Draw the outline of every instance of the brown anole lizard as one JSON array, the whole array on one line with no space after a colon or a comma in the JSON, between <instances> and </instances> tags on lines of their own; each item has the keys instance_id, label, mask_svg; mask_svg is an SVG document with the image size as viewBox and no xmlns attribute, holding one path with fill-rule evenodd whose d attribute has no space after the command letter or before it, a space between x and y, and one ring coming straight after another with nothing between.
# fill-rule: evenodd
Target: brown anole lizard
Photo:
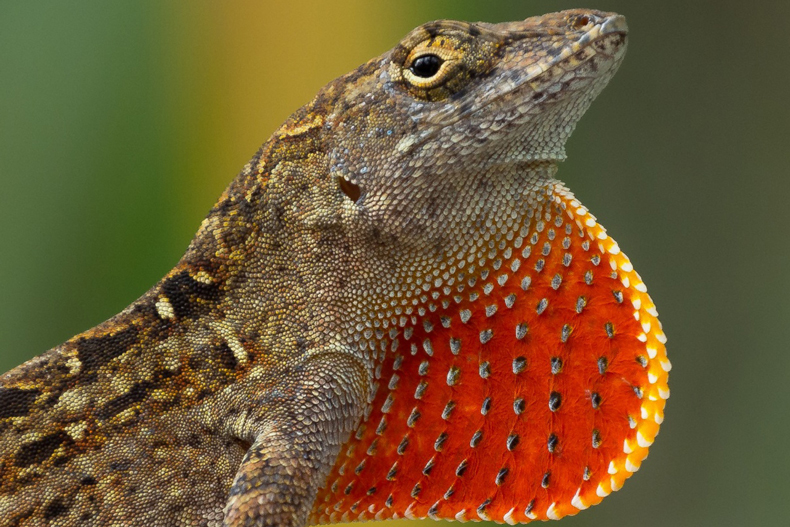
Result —
<instances>
[{"instance_id":1,"label":"brown anole lizard","mask_svg":"<svg viewBox=\"0 0 790 527\"><path fill-rule=\"evenodd\" d=\"M597 503L638 469L663 420L669 365L655 307L628 259L592 216L554 176L567 138L586 108L614 74L625 52L626 22L618 14L576 10L500 24L436 21L413 30L392 50L327 85L273 134L220 197L177 266L125 311L0 377L0 525L284 525L405 517L516 522L563 517Z\"/></svg>"}]
</instances>

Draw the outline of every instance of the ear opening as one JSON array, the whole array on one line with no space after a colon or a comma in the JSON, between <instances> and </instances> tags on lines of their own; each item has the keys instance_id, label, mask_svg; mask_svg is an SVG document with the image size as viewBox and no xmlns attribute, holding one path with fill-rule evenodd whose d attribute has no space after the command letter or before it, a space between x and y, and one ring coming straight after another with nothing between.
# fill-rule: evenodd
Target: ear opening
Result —
<instances>
[{"instance_id":1,"label":"ear opening","mask_svg":"<svg viewBox=\"0 0 790 527\"><path fill-rule=\"evenodd\" d=\"M356 204L361 195L361 190L359 186L346 180L342 177L338 176L337 180L340 188L343 193Z\"/></svg>"}]
</instances>

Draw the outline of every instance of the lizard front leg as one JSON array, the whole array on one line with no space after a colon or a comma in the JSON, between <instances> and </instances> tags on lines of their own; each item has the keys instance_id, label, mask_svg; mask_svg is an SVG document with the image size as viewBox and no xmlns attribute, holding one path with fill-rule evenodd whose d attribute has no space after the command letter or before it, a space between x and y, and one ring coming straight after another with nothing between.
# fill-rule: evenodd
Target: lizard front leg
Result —
<instances>
[{"instance_id":1,"label":"lizard front leg","mask_svg":"<svg viewBox=\"0 0 790 527\"><path fill-rule=\"evenodd\" d=\"M368 374L362 363L349 354L335 352L313 355L299 370L298 378L289 379L282 383L270 399L271 405L255 435L254 441L244 458L234 480L225 509L224 525L228 527L247 526L277 526L300 527L306 525L319 486L324 482L339 451L357 425L362 414L368 389Z\"/></svg>"}]
</instances>

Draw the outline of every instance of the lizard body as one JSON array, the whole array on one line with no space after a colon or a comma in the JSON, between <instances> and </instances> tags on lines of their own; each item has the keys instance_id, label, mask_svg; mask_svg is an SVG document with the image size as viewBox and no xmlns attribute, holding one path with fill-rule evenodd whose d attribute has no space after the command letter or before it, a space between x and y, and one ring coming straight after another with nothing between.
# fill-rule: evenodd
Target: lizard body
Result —
<instances>
[{"instance_id":1,"label":"lizard body","mask_svg":"<svg viewBox=\"0 0 790 527\"><path fill-rule=\"evenodd\" d=\"M614 74L625 51L625 21L618 15L578 9L499 25L438 21L414 29L397 47L331 83L276 131L219 198L176 268L122 313L0 377L0 525L292 525L403 516L524 522L570 515L601 500L639 467L663 417L668 363L654 306L633 266L590 214L554 176L574 124Z\"/></svg>"}]
</instances>

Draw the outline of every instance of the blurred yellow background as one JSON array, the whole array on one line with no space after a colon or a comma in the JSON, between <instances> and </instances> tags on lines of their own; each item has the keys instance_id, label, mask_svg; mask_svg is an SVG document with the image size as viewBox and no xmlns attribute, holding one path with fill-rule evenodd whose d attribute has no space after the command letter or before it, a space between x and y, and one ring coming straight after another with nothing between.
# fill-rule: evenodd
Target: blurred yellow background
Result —
<instances>
[{"instance_id":1,"label":"blurred yellow background","mask_svg":"<svg viewBox=\"0 0 790 527\"><path fill-rule=\"evenodd\" d=\"M392 47L410 28L437 17L500 22L579 5L568 1L358 0L266 2L245 1L29 2L2 0L0 4L0 373L115 314L154 284L178 259L204 215L227 184L273 130L328 81ZM674 368L666 421L649 459L623 490L560 526L653 526L786 525L790 516L790 382L790 345L790 236L790 106L787 101L790 2L712 1L666 3L593 0L587 6L626 14L631 31L628 56L618 75L581 122L568 147L569 158L559 174L607 228L641 272L660 311Z\"/></svg>"}]
</instances>

